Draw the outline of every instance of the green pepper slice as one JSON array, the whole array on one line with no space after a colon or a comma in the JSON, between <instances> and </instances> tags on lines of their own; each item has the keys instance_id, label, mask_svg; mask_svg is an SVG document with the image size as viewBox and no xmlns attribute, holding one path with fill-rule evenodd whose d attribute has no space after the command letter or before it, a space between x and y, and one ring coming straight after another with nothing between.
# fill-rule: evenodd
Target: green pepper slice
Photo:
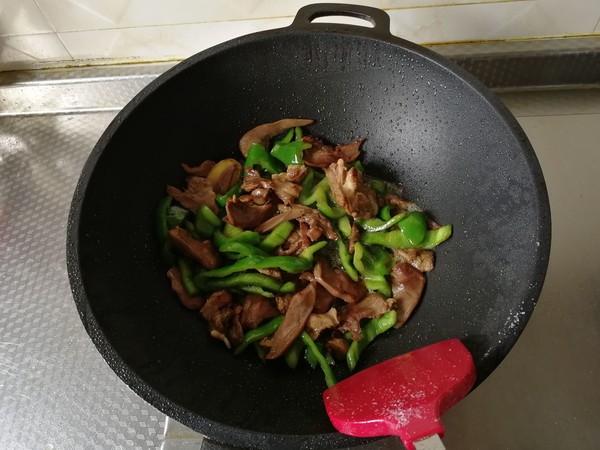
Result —
<instances>
[{"instance_id":1,"label":"green pepper slice","mask_svg":"<svg viewBox=\"0 0 600 450\"><path fill-rule=\"evenodd\" d=\"M312 266L311 262L299 257L289 256L248 256L240 259L230 265L202 272L198 276L204 278L220 278L248 270L254 270L272 268L278 268L286 272L295 274L303 272L311 268Z\"/></svg>"},{"instance_id":2,"label":"green pepper slice","mask_svg":"<svg viewBox=\"0 0 600 450\"><path fill-rule=\"evenodd\" d=\"M270 174L280 173L280 172L284 171L280 161L275 158L261 145L257 143L253 143L248 150L244 166L245 169L254 168L257 166Z\"/></svg>"},{"instance_id":3,"label":"green pepper slice","mask_svg":"<svg viewBox=\"0 0 600 450\"><path fill-rule=\"evenodd\" d=\"M371 319L361 327L361 338L357 341L352 341L346 355L346 360L349 370L353 371L363 350L379 335L393 327L397 321L397 314L395 310L392 310L385 313L378 318Z\"/></svg>"},{"instance_id":4,"label":"green pepper slice","mask_svg":"<svg viewBox=\"0 0 600 450\"><path fill-rule=\"evenodd\" d=\"M234 355L238 355L244 351L249 345L273 334L274 334L281 324L283 320L284 316L280 315L272 319L266 323L254 329L247 332L244 336L243 340L234 351Z\"/></svg>"}]
</instances>

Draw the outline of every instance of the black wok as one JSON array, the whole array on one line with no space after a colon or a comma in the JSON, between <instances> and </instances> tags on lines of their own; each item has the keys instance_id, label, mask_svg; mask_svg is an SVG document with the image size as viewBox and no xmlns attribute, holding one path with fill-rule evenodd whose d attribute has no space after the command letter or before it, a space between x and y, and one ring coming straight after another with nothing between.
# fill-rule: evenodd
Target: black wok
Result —
<instances>
[{"instance_id":1,"label":"black wok","mask_svg":"<svg viewBox=\"0 0 600 450\"><path fill-rule=\"evenodd\" d=\"M340 143L365 136L364 159L368 171L404 184L406 197L424 206L438 222L454 224L454 236L437 251L437 268L429 275L426 295L407 325L382 337L363 354L358 370L421 346L451 337L461 338L475 356L479 383L501 362L522 331L539 296L547 265L550 243L550 213L543 176L532 148L517 122L492 94L463 70L430 51L390 35L388 15L374 8L333 5L314 5L301 9L290 27L250 35L221 44L185 60L155 80L130 102L104 132L86 163L73 199L68 231L68 269L77 308L88 333L112 369L142 398L172 417L215 440L241 446L294 448L340 447L360 442L334 432L322 406L321 394L325 387L321 373L304 367L293 371L279 364L263 364L251 355L234 358L220 343L208 336L206 324L181 306L170 291L154 233L154 210L167 184L182 185L184 178L179 162L195 164L203 160L238 156L237 139L252 126L286 117L309 117L318 120L309 132ZM346 15L371 20L374 28L312 22L317 16Z\"/></svg>"}]
</instances>

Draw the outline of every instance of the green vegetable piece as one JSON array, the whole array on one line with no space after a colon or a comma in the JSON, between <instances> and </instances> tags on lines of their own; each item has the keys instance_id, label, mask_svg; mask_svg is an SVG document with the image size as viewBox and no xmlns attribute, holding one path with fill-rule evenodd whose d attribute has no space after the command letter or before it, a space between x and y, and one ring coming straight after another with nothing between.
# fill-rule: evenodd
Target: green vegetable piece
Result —
<instances>
[{"instance_id":1,"label":"green vegetable piece","mask_svg":"<svg viewBox=\"0 0 600 450\"><path fill-rule=\"evenodd\" d=\"M347 239L351 236L352 232L352 226L349 219L348 215L344 215L338 219L338 228L342 236Z\"/></svg>"},{"instance_id":2,"label":"green vegetable piece","mask_svg":"<svg viewBox=\"0 0 600 450\"><path fill-rule=\"evenodd\" d=\"M291 142L293 137L294 137L295 132L294 128L290 128L287 132L285 136L280 140L275 143L278 144L285 144Z\"/></svg>"},{"instance_id":3,"label":"green vegetable piece","mask_svg":"<svg viewBox=\"0 0 600 450\"><path fill-rule=\"evenodd\" d=\"M301 127L295 127L295 139L298 141L302 140L303 136L303 131Z\"/></svg>"},{"instance_id":4,"label":"green vegetable piece","mask_svg":"<svg viewBox=\"0 0 600 450\"><path fill-rule=\"evenodd\" d=\"M338 252L342 266L344 270L353 281L359 281L359 275L357 271L352 262L352 257L348 250L347 245L341 238L336 241L338 248Z\"/></svg>"},{"instance_id":5,"label":"green vegetable piece","mask_svg":"<svg viewBox=\"0 0 600 450\"><path fill-rule=\"evenodd\" d=\"M408 216L408 213L403 212L396 215L386 221L384 221L378 218L366 219L357 219L358 224L367 232L375 232L382 231L388 229L397 224Z\"/></svg>"},{"instance_id":6,"label":"green vegetable piece","mask_svg":"<svg viewBox=\"0 0 600 450\"><path fill-rule=\"evenodd\" d=\"M319 241L303 250L299 256L300 258L304 259L312 264L314 261L314 255L320 250L327 246L328 242L326 241Z\"/></svg>"},{"instance_id":7,"label":"green vegetable piece","mask_svg":"<svg viewBox=\"0 0 600 450\"><path fill-rule=\"evenodd\" d=\"M241 191L241 182L239 182L234 185L224 194L216 197L216 202L220 207L224 207L226 204L228 199L234 196L234 195L238 195Z\"/></svg>"},{"instance_id":8,"label":"green vegetable piece","mask_svg":"<svg viewBox=\"0 0 600 450\"><path fill-rule=\"evenodd\" d=\"M294 225L291 221L287 221L280 224L275 227L269 234L265 236L261 243L258 245L261 249L267 252L271 252L280 245L284 243L294 229Z\"/></svg>"},{"instance_id":9,"label":"green vegetable piece","mask_svg":"<svg viewBox=\"0 0 600 450\"><path fill-rule=\"evenodd\" d=\"M207 238L212 236L217 228L221 225L221 220L205 205L200 205L198 209L195 217L194 228L198 235L204 238Z\"/></svg>"},{"instance_id":10,"label":"green vegetable piece","mask_svg":"<svg viewBox=\"0 0 600 450\"><path fill-rule=\"evenodd\" d=\"M364 279L365 285L370 291L375 291L387 298L392 296L391 288L386 278L390 273L393 262L391 257L384 249L375 247L368 250L359 242L356 242L354 248L354 256L353 260L354 266Z\"/></svg>"},{"instance_id":11,"label":"green vegetable piece","mask_svg":"<svg viewBox=\"0 0 600 450\"><path fill-rule=\"evenodd\" d=\"M304 347L305 347L303 342L299 337L286 352L284 355L285 362L290 368L295 369L297 366L303 351Z\"/></svg>"},{"instance_id":12,"label":"green vegetable piece","mask_svg":"<svg viewBox=\"0 0 600 450\"><path fill-rule=\"evenodd\" d=\"M266 252L258 247L248 244L241 242L231 241L227 241L217 248L221 253L225 253L228 258L233 259L238 259L249 256L269 256Z\"/></svg>"},{"instance_id":13,"label":"green vegetable piece","mask_svg":"<svg viewBox=\"0 0 600 450\"><path fill-rule=\"evenodd\" d=\"M193 274L190 266L188 262L183 258L178 258L177 263L181 276L183 285L185 289L189 295L195 295L198 293L198 289L195 284L193 278Z\"/></svg>"},{"instance_id":14,"label":"green vegetable piece","mask_svg":"<svg viewBox=\"0 0 600 450\"><path fill-rule=\"evenodd\" d=\"M334 386L337 382L336 378L333 372L326 359L321 352L320 352L312 338L305 332L301 333L300 338L304 344L309 350L313 355L317 361L323 372L325 377L325 381L328 387Z\"/></svg>"},{"instance_id":15,"label":"green vegetable piece","mask_svg":"<svg viewBox=\"0 0 600 450\"><path fill-rule=\"evenodd\" d=\"M417 245L413 245L404 234L403 230L396 230L361 234L361 242L370 245L380 245L392 249L402 248L405 249L415 248L424 249L432 249L446 240L452 235L452 225L446 225L434 230L426 230L424 239Z\"/></svg>"},{"instance_id":16,"label":"green vegetable piece","mask_svg":"<svg viewBox=\"0 0 600 450\"><path fill-rule=\"evenodd\" d=\"M287 294L296 292L296 285L293 281L289 281L282 284L279 290L279 293Z\"/></svg>"},{"instance_id":17,"label":"green vegetable piece","mask_svg":"<svg viewBox=\"0 0 600 450\"><path fill-rule=\"evenodd\" d=\"M370 187L375 191L377 195L381 196L385 196L387 193L387 185L384 181L375 179L370 181Z\"/></svg>"},{"instance_id":18,"label":"green vegetable piece","mask_svg":"<svg viewBox=\"0 0 600 450\"><path fill-rule=\"evenodd\" d=\"M237 273L226 277L218 278L207 278L203 276L203 271L195 276L194 281L197 287L203 291L207 291L234 288L244 288L250 286L257 286L272 293L289 293L294 292L295 286L293 282L289 282L283 283L273 278L263 274L251 272Z\"/></svg>"},{"instance_id":19,"label":"green vegetable piece","mask_svg":"<svg viewBox=\"0 0 600 450\"><path fill-rule=\"evenodd\" d=\"M379 210L378 214L380 219L384 221L385 222L391 219L392 218L391 213L391 205L386 205L379 209Z\"/></svg>"},{"instance_id":20,"label":"green vegetable piece","mask_svg":"<svg viewBox=\"0 0 600 450\"><path fill-rule=\"evenodd\" d=\"M359 171L364 173L365 171L364 167L361 162L360 160L356 160L353 165L353 167L357 169Z\"/></svg>"},{"instance_id":21,"label":"green vegetable piece","mask_svg":"<svg viewBox=\"0 0 600 450\"><path fill-rule=\"evenodd\" d=\"M280 315L270 320L264 324L254 329L247 332L244 336L243 340L234 351L234 355L238 355L242 353L249 345L273 334L274 334L281 324L283 320L284 316Z\"/></svg>"},{"instance_id":22,"label":"green vegetable piece","mask_svg":"<svg viewBox=\"0 0 600 450\"><path fill-rule=\"evenodd\" d=\"M239 227L234 226L227 222L225 222L223 226L223 233L226 237L231 238L236 237L242 234L245 230Z\"/></svg>"},{"instance_id":23,"label":"green vegetable piece","mask_svg":"<svg viewBox=\"0 0 600 450\"><path fill-rule=\"evenodd\" d=\"M259 286L253 285L249 286L243 286L238 289L246 293L257 294L267 298L274 298L275 296L273 293L265 290Z\"/></svg>"},{"instance_id":24,"label":"green vegetable piece","mask_svg":"<svg viewBox=\"0 0 600 450\"><path fill-rule=\"evenodd\" d=\"M378 318L371 319L361 327L361 338L357 341L352 341L349 347L346 357L347 364L350 371L354 370L357 364L359 358L363 350L379 335L393 327L397 321L397 314L395 310L392 310L385 313Z\"/></svg>"},{"instance_id":25,"label":"green vegetable piece","mask_svg":"<svg viewBox=\"0 0 600 450\"><path fill-rule=\"evenodd\" d=\"M234 236L228 236L223 232L218 229L214 231L212 238L215 245L218 248L227 242L238 242L256 246L260 243L260 234L256 232L247 230L246 231L242 231ZM227 227L226 225L224 231Z\"/></svg>"},{"instance_id":26,"label":"green vegetable piece","mask_svg":"<svg viewBox=\"0 0 600 450\"><path fill-rule=\"evenodd\" d=\"M172 202L172 197L166 195L159 203L156 212L156 224L157 234L160 242L163 246L168 240L168 232L169 228L167 222L167 214Z\"/></svg>"},{"instance_id":27,"label":"green vegetable piece","mask_svg":"<svg viewBox=\"0 0 600 450\"><path fill-rule=\"evenodd\" d=\"M446 240L451 237L453 228L452 229L452 225L449 224L433 230L428 230L425 235L424 239L419 243L419 248L426 249L432 249L439 245Z\"/></svg>"},{"instance_id":28,"label":"green vegetable piece","mask_svg":"<svg viewBox=\"0 0 600 450\"><path fill-rule=\"evenodd\" d=\"M418 245L424 239L427 229L427 220L424 214L419 211L412 211L406 215L403 219L398 222L398 226L402 231L410 243L414 246Z\"/></svg>"},{"instance_id":29,"label":"green vegetable piece","mask_svg":"<svg viewBox=\"0 0 600 450\"><path fill-rule=\"evenodd\" d=\"M310 195L304 197L300 196L299 201L302 205L307 206L314 204L316 204L317 209L327 217L331 219L339 219L347 213L339 206L330 206L328 198L328 192L330 192L330 187L327 178L324 178L316 184Z\"/></svg>"},{"instance_id":30,"label":"green vegetable piece","mask_svg":"<svg viewBox=\"0 0 600 450\"><path fill-rule=\"evenodd\" d=\"M198 212L204 219L207 222L216 228L221 226L222 225L222 221L221 220L208 206L203 204L199 207L199 211Z\"/></svg>"},{"instance_id":31,"label":"green vegetable piece","mask_svg":"<svg viewBox=\"0 0 600 450\"><path fill-rule=\"evenodd\" d=\"M300 141L292 141L294 142L282 143L276 143L271 151L271 155L276 158L287 166L292 165L299 165L303 164L303 151L311 147L311 144Z\"/></svg>"},{"instance_id":32,"label":"green vegetable piece","mask_svg":"<svg viewBox=\"0 0 600 450\"><path fill-rule=\"evenodd\" d=\"M167 225L169 229L174 228L178 226L188 217L189 211L181 207L175 205L170 207L167 213Z\"/></svg>"},{"instance_id":33,"label":"green vegetable piece","mask_svg":"<svg viewBox=\"0 0 600 450\"><path fill-rule=\"evenodd\" d=\"M254 270L272 268L277 268L289 273L297 274L305 271L311 268L312 264L308 261L302 258L291 256L248 256L235 261L233 264L215 269L202 272L197 276L205 278L219 278L226 277L235 273L242 272L248 270Z\"/></svg>"},{"instance_id":34,"label":"green vegetable piece","mask_svg":"<svg viewBox=\"0 0 600 450\"><path fill-rule=\"evenodd\" d=\"M280 161L275 158L261 145L257 143L253 143L248 150L247 156L244 165L244 169L254 168L257 166L270 174L280 173L285 170Z\"/></svg>"}]
</instances>

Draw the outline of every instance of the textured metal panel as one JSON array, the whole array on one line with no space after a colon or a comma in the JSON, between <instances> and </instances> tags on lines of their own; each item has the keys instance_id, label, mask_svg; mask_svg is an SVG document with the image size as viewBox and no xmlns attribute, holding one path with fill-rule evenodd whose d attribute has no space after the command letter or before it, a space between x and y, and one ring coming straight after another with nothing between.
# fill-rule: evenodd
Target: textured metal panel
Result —
<instances>
[{"instance_id":1,"label":"textured metal panel","mask_svg":"<svg viewBox=\"0 0 600 450\"><path fill-rule=\"evenodd\" d=\"M0 263L2 278L0 291L0 449L83 448L151 448L160 446L164 423L164 416L144 402L125 386L108 367L85 332L73 303L66 271L65 254L65 232L68 211L75 184L85 159L102 131L113 117L115 113L97 113L93 114L6 117L0 119Z\"/></svg>"}]
</instances>

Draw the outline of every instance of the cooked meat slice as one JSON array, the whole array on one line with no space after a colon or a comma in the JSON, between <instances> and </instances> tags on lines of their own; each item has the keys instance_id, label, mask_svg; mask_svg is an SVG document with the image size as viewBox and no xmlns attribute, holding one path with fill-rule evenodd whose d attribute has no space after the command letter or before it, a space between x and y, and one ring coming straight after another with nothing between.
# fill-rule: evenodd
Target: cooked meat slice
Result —
<instances>
[{"instance_id":1,"label":"cooked meat slice","mask_svg":"<svg viewBox=\"0 0 600 450\"><path fill-rule=\"evenodd\" d=\"M407 211L420 210L420 208L414 203L404 199L396 195L392 194L388 194L385 198L385 204L395 206L398 210L403 211Z\"/></svg>"},{"instance_id":2,"label":"cooked meat slice","mask_svg":"<svg viewBox=\"0 0 600 450\"><path fill-rule=\"evenodd\" d=\"M250 195L243 195L239 197L234 196L227 200L226 207L227 214L224 220L236 226L243 228L255 228L272 216L276 205L270 201L264 204L258 204L254 202L254 198Z\"/></svg>"},{"instance_id":3,"label":"cooked meat slice","mask_svg":"<svg viewBox=\"0 0 600 450\"><path fill-rule=\"evenodd\" d=\"M284 294L282 295L277 295L275 298L276 305L278 310L281 314L285 314L287 311L291 300L293 296L293 294Z\"/></svg>"},{"instance_id":4,"label":"cooked meat slice","mask_svg":"<svg viewBox=\"0 0 600 450\"><path fill-rule=\"evenodd\" d=\"M336 308L330 308L326 313L322 313L318 314L314 313L310 314L306 326L306 331L313 340L315 340L320 336L322 332L328 329L335 328L339 323L338 314Z\"/></svg>"},{"instance_id":5,"label":"cooked meat slice","mask_svg":"<svg viewBox=\"0 0 600 450\"><path fill-rule=\"evenodd\" d=\"M220 267L221 263L221 255L210 240L199 241L193 238L188 231L180 227L176 227L168 231L170 238L174 245L185 255L199 262L205 268L210 270Z\"/></svg>"},{"instance_id":6,"label":"cooked meat slice","mask_svg":"<svg viewBox=\"0 0 600 450\"><path fill-rule=\"evenodd\" d=\"M276 195L284 204L289 205L295 203L300 194L302 190L302 186L301 185L287 180L287 173L281 173L279 174L274 174L271 179L273 184L273 189Z\"/></svg>"},{"instance_id":7,"label":"cooked meat slice","mask_svg":"<svg viewBox=\"0 0 600 450\"><path fill-rule=\"evenodd\" d=\"M361 333L360 320L367 318L376 318L380 316L391 309L392 302L387 300L381 295L377 293L371 292L357 303L348 305L343 308L341 315L341 322L338 330L345 332L347 331L351 333L352 339L357 340L361 338Z\"/></svg>"},{"instance_id":8,"label":"cooked meat slice","mask_svg":"<svg viewBox=\"0 0 600 450\"><path fill-rule=\"evenodd\" d=\"M395 258L400 262L407 262L417 269L422 272L430 272L434 267L434 254L431 250L417 249L395 249L394 254Z\"/></svg>"},{"instance_id":9,"label":"cooked meat slice","mask_svg":"<svg viewBox=\"0 0 600 450\"><path fill-rule=\"evenodd\" d=\"M271 139L291 128L308 126L315 122L311 119L283 119L275 122L262 124L250 130L243 135L239 142L239 148L244 157L247 157L248 150L253 143L257 143L267 148Z\"/></svg>"},{"instance_id":10,"label":"cooked meat slice","mask_svg":"<svg viewBox=\"0 0 600 450\"><path fill-rule=\"evenodd\" d=\"M240 318L241 326L245 329L253 329L259 326L266 319L277 316L280 314L278 310L269 299L266 298L257 294L249 294L244 297Z\"/></svg>"},{"instance_id":11,"label":"cooked meat slice","mask_svg":"<svg viewBox=\"0 0 600 450\"><path fill-rule=\"evenodd\" d=\"M215 193L211 183L207 178L196 176L191 176L187 178L187 187L182 191L175 187L171 186L167 186L167 193L189 210L195 214L198 210L199 206L203 204L209 207L213 212L217 212L218 208L215 202Z\"/></svg>"},{"instance_id":12,"label":"cooked meat slice","mask_svg":"<svg viewBox=\"0 0 600 450\"><path fill-rule=\"evenodd\" d=\"M297 204L293 204L290 209L303 213L295 219L301 223L303 222L309 225L309 230L308 234L312 241L318 240L323 233L330 240L337 240L338 236L331 223L324 215L317 210L310 207Z\"/></svg>"},{"instance_id":13,"label":"cooked meat slice","mask_svg":"<svg viewBox=\"0 0 600 450\"><path fill-rule=\"evenodd\" d=\"M337 360L345 360L349 348L349 344L344 338L340 337L332 337L325 342L325 349Z\"/></svg>"},{"instance_id":14,"label":"cooked meat slice","mask_svg":"<svg viewBox=\"0 0 600 450\"><path fill-rule=\"evenodd\" d=\"M255 231L262 233L268 232L284 222L296 219L303 214L303 211L295 209L293 209L288 206L283 205L278 206L279 211L279 215L278 213L255 228Z\"/></svg>"},{"instance_id":15,"label":"cooked meat slice","mask_svg":"<svg viewBox=\"0 0 600 450\"><path fill-rule=\"evenodd\" d=\"M232 188L240 179L242 172L242 165L236 160L232 158L227 158L218 162L210 171L207 176L207 178L211 183L215 192L220 195L224 194Z\"/></svg>"},{"instance_id":16,"label":"cooked meat slice","mask_svg":"<svg viewBox=\"0 0 600 450\"><path fill-rule=\"evenodd\" d=\"M301 185L288 181L286 173L274 174L271 179L262 178L257 170L253 169L248 169L241 187L245 191L254 193L257 189L266 190L272 190L275 194L284 204L288 205L294 203L299 196L302 189Z\"/></svg>"},{"instance_id":17,"label":"cooked meat slice","mask_svg":"<svg viewBox=\"0 0 600 450\"><path fill-rule=\"evenodd\" d=\"M168 278L171 280L171 287L173 291L177 294L181 302L186 308L194 310L202 308L205 303L205 299L198 295L190 295L184 287L181 274L179 270L176 266L172 266L167 273Z\"/></svg>"},{"instance_id":18,"label":"cooked meat slice","mask_svg":"<svg viewBox=\"0 0 600 450\"><path fill-rule=\"evenodd\" d=\"M356 242L359 242L360 238L360 229L356 221L353 221L351 228L351 234L348 241L348 249L349 253L354 254L354 246Z\"/></svg>"},{"instance_id":19,"label":"cooked meat slice","mask_svg":"<svg viewBox=\"0 0 600 450\"><path fill-rule=\"evenodd\" d=\"M340 159L347 163L354 161L360 154L360 147L365 139L358 139L348 144L342 145L332 146L313 136L307 135L302 140L313 145L310 149L305 150L303 159L305 164L312 167L317 167L324 168L329 167L330 164L335 163Z\"/></svg>"},{"instance_id":20,"label":"cooked meat slice","mask_svg":"<svg viewBox=\"0 0 600 450\"><path fill-rule=\"evenodd\" d=\"M300 223L291 233L283 244L276 249L276 255L287 256L293 255L297 256L301 254L303 250L310 246L312 242L309 236L309 226L305 223Z\"/></svg>"},{"instance_id":21,"label":"cooked meat slice","mask_svg":"<svg viewBox=\"0 0 600 450\"><path fill-rule=\"evenodd\" d=\"M211 331L211 336L224 342L227 347L231 348L231 343L228 337L228 331L233 319L235 312L232 304L233 296L227 291L222 290L211 293L205 304L200 310L200 315L209 322L209 327Z\"/></svg>"},{"instance_id":22,"label":"cooked meat slice","mask_svg":"<svg viewBox=\"0 0 600 450\"><path fill-rule=\"evenodd\" d=\"M300 183L303 179L307 172L307 168L304 164L300 165L292 165L287 166L286 175L286 181L296 183Z\"/></svg>"},{"instance_id":23,"label":"cooked meat slice","mask_svg":"<svg viewBox=\"0 0 600 450\"><path fill-rule=\"evenodd\" d=\"M205 160L198 166L190 166L183 162L181 165L183 169L187 174L202 177L207 177L212 168L216 165L216 162L211 160Z\"/></svg>"},{"instance_id":24,"label":"cooked meat slice","mask_svg":"<svg viewBox=\"0 0 600 450\"><path fill-rule=\"evenodd\" d=\"M394 264L391 271L391 278L392 290L394 301L394 309L396 309L398 315L396 328L402 326L408 319L420 300L425 286L426 280L425 275L411 265L411 264L404 262Z\"/></svg>"},{"instance_id":25,"label":"cooked meat slice","mask_svg":"<svg viewBox=\"0 0 600 450\"><path fill-rule=\"evenodd\" d=\"M326 217L317 210L310 207L297 204L290 205L292 206L279 205L279 209L280 213L274 216L255 228L255 231L262 233L270 231L278 225L284 222L292 220L296 220L301 223L306 223L309 227L308 235L312 241L318 240L324 233L329 240L336 240L338 236L331 223Z\"/></svg>"},{"instance_id":26,"label":"cooked meat slice","mask_svg":"<svg viewBox=\"0 0 600 450\"><path fill-rule=\"evenodd\" d=\"M377 197L375 191L369 186L363 183L363 174L353 167L348 170L343 160L339 159L337 163L333 163L324 169L331 188L332 193L336 203L344 209L351 217L366 219L374 217L378 209Z\"/></svg>"},{"instance_id":27,"label":"cooked meat slice","mask_svg":"<svg viewBox=\"0 0 600 450\"><path fill-rule=\"evenodd\" d=\"M348 303L356 303L367 294L367 290L363 282L360 280L356 282L351 279L344 271L339 268L332 268L324 258L318 258L313 273L316 280L321 285L334 296L343 300Z\"/></svg>"},{"instance_id":28,"label":"cooked meat slice","mask_svg":"<svg viewBox=\"0 0 600 450\"><path fill-rule=\"evenodd\" d=\"M244 332L243 328L241 324L241 319L242 305L235 305L233 308L233 313L230 324L227 330L226 334L231 344L235 346L239 345L242 341L244 337Z\"/></svg>"},{"instance_id":29,"label":"cooked meat slice","mask_svg":"<svg viewBox=\"0 0 600 450\"><path fill-rule=\"evenodd\" d=\"M263 205L270 201L271 199L271 194L270 196L271 190L269 189L262 188L258 188L253 190L250 194L253 198L254 203L258 205Z\"/></svg>"},{"instance_id":30,"label":"cooked meat slice","mask_svg":"<svg viewBox=\"0 0 600 450\"><path fill-rule=\"evenodd\" d=\"M265 178L261 177L259 171L255 169L247 169L245 173L241 187L243 191L250 192L259 188L268 189L272 189L273 185L270 179Z\"/></svg>"},{"instance_id":31,"label":"cooked meat slice","mask_svg":"<svg viewBox=\"0 0 600 450\"><path fill-rule=\"evenodd\" d=\"M336 297L332 294L320 284L317 283L317 292L315 304L313 308L313 313L324 313L330 309L336 301ZM314 280L314 277L311 278Z\"/></svg>"},{"instance_id":32,"label":"cooked meat slice","mask_svg":"<svg viewBox=\"0 0 600 450\"><path fill-rule=\"evenodd\" d=\"M316 287L314 282L307 285L304 289L294 294L291 299L286 313L282 322L273 337L271 348L265 357L269 360L275 359L283 355L300 335L305 327L314 305L316 297Z\"/></svg>"}]
</instances>

